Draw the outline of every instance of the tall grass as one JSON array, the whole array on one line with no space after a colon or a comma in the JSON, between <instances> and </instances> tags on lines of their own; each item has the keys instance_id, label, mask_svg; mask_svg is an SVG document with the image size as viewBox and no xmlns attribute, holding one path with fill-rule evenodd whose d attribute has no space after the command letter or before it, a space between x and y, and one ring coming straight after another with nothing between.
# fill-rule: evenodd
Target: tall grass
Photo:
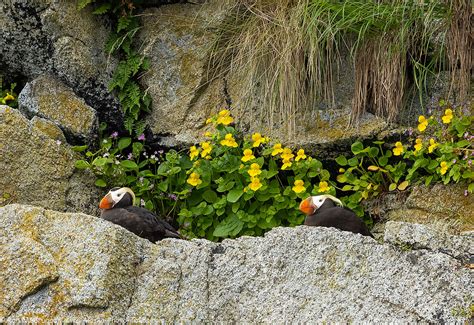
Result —
<instances>
[{"instance_id":1,"label":"tall grass","mask_svg":"<svg viewBox=\"0 0 474 325\"><path fill-rule=\"evenodd\" d=\"M428 75L444 68L446 47L450 49L449 55L454 58L452 64L468 71L467 54L465 33L459 23L453 28L453 15L465 24L465 6L469 0L245 0L233 0L232 16L222 26L211 57L211 69L217 75L232 74L234 79L239 80L240 88L249 92L240 96L249 100L260 98L260 118L267 120L269 125L285 124L289 135L294 134L296 127L296 117L299 112L317 109L322 101L334 106L334 89L343 53L349 53L354 66L355 87L352 104L352 122L356 122L364 112L369 111L390 121L396 121L408 88L413 85L423 94ZM463 86L469 83L469 73L461 75ZM446 45L448 33L457 41L451 41L451 48Z\"/></svg>"}]
</instances>

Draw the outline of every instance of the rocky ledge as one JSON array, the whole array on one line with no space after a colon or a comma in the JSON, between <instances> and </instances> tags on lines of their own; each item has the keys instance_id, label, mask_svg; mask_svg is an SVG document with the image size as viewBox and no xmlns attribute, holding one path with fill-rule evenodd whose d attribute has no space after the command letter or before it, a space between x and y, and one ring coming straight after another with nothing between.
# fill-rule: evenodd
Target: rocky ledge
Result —
<instances>
[{"instance_id":1,"label":"rocky ledge","mask_svg":"<svg viewBox=\"0 0 474 325\"><path fill-rule=\"evenodd\" d=\"M142 322L158 321L175 322L311 323L322 322L463 322L469 317L474 293L472 273L462 258L473 254L471 235L438 238L436 232L419 225L394 223L386 227L386 243L380 243L371 238L327 228L277 228L267 233L265 237L247 237L215 243L204 240L181 240L167 239L155 245L117 226L95 217L78 213L64 213L31 206L14 204L0 208L0 322L75 321L101 322L105 321ZM432 246L425 242L428 237L434 239ZM447 253L440 247L446 244L449 248Z\"/></svg>"}]
</instances>

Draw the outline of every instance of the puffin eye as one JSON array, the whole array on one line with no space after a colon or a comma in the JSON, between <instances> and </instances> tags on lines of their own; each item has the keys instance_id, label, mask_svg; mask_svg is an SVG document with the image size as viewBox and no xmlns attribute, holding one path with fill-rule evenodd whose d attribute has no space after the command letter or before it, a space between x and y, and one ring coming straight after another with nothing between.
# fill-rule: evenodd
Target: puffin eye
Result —
<instances>
[{"instance_id":1,"label":"puffin eye","mask_svg":"<svg viewBox=\"0 0 474 325\"><path fill-rule=\"evenodd\" d=\"M320 199L319 202L322 202L322 199Z\"/></svg>"}]
</instances>

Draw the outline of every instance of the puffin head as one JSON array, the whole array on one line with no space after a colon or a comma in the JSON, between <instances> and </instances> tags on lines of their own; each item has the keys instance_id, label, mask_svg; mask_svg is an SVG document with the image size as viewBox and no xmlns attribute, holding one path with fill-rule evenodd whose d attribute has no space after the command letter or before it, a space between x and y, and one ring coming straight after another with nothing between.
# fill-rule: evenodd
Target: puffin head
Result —
<instances>
[{"instance_id":1,"label":"puffin head","mask_svg":"<svg viewBox=\"0 0 474 325\"><path fill-rule=\"evenodd\" d=\"M123 206L132 206L135 199L135 194L130 188L126 187L119 188L114 186L101 200L98 208L105 209L110 209L116 206L119 202L123 202Z\"/></svg>"},{"instance_id":2,"label":"puffin head","mask_svg":"<svg viewBox=\"0 0 474 325\"><path fill-rule=\"evenodd\" d=\"M308 216L314 214L324 203L327 199L328 199L332 201L336 204L342 207L344 205L343 204L340 200L333 196L328 194L323 194L325 195L311 196L303 200L300 204L299 209Z\"/></svg>"}]
</instances>

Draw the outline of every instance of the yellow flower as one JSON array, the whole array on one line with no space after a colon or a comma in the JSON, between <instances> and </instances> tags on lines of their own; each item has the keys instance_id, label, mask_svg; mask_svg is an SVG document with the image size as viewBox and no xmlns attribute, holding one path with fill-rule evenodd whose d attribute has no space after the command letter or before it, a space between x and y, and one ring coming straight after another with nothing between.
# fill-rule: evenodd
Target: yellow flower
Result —
<instances>
[{"instance_id":1,"label":"yellow flower","mask_svg":"<svg viewBox=\"0 0 474 325\"><path fill-rule=\"evenodd\" d=\"M444 124L449 124L451 121L453 117L453 111L450 109L446 109L445 111L445 115L442 116L442 120Z\"/></svg>"},{"instance_id":2,"label":"yellow flower","mask_svg":"<svg viewBox=\"0 0 474 325\"><path fill-rule=\"evenodd\" d=\"M206 123L206 125L211 123L212 121L212 119L210 118L208 118L205 123Z\"/></svg>"},{"instance_id":3,"label":"yellow flower","mask_svg":"<svg viewBox=\"0 0 474 325\"><path fill-rule=\"evenodd\" d=\"M190 148L190 153L189 155L191 160L194 160L198 155L199 157L199 150L195 147L197 146L193 146L191 147Z\"/></svg>"},{"instance_id":4,"label":"yellow flower","mask_svg":"<svg viewBox=\"0 0 474 325\"><path fill-rule=\"evenodd\" d=\"M193 186L196 186L202 183L202 180L200 179L200 175L194 172L193 171L187 180L187 184L188 183Z\"/></svg>"},{"instance_id":5,"label":"yellow flower","mask_svg":"<svg viewBox=\"0 0 474 325\"><path fill-rule=\"evenodd\" d=\"M317 191L322 192L326 192L330 190L330 189L327 182L325 181L323 181L319 183L319 190Z\"/></svg>"},{"instance_id":6,"label":"yellow flower","mask_svg":"<svg viewBox=\"0 0 474 325\"><path fill-rule=\"evenodd\" d=\"M299 193L303 192L307 189L302 185L304 185L304 181L302 180L295 180L294 185L292 188L293 191L298 194Z\"/></svg>"},{"instance_id":7,"label":"yellow flower","mask_svg":"<svg viewBox=\"0 0 474 325\"><path fill-rule=\"evenodd\" d=\"M212 137L212 133L210 131L206 131L208 132L205 132L204 136L205 134L205 137Z\"/></svg>"},{"instance_id":8,"label":"yellow flower","mask_svg":"<svg viewBox=\"0 0 474 325\"><path fill-rule=\"evenodd\" d=\"M259 145L267 142L267 138L262 137L260 133L255 133L252 135L253 145L251 146L256 147L261 146Z\"/></svg>"},{"instance_id":9,"label":"yellow flower","mask_svg":"<svg viewBox=\"0 0 474 325\"><path fill-rule=\"evenodd\" d=\"M250 176L253 177L257 176L257 175L261 174L261 172L259 164L255 163L252 163L248 171L247 171Z\"/></svg>"},{"instance_id":10,"label":"yellow flower","mask_svg":"<svg viewBox=\"0 0 474 325\"><path fill-rule=\"evenodd\" d=\"M416 144L414 145L415 151L416 152L420 151L422 148L422 139L418 138L417 138L415 142Z\"/></svg>"},{"instance_id":11,"label":"yellow flower","mask_svg":"<svg viewBox=\"0 0 474 325\"><path fill-rule=\"evenodd\" d=\"M233 122L233 118L230 115L230 111L225 109L218 113L217 122L217 124L222 124L227 126Z\"/></svg>"},{"instance_id":12,"label":"yellow flower","mask_svg":"<svg viewBox=\"0 0 474 325\"><path fill-rule=\"evenodd\" d=\"M422 115L420 115L418 119L419 124L418 126L418 130L421 132L425 131L426 128L428 124L428 120Z\"/></svg>"},{"instance_id":13,"label":"yellow flower","mask_svg":"<svg viewBox=\"0 0 474 325\"><path fill-rule=\"evenodd\" d=\"M396 141L395 148L393 150L393 154L396 156L402 155L400 154L404 152L404 149L402 143L398 141L397 143Z\"/></svg>"},{"instance_id":14,"label":"yellow flower","mask_svg":"<svg viewBox=\"0 0 474 325\"><path fill-rule=\"evenodd\" d=\"M304 149L300 149L299 151L298 149L297 156L295 159L297 161L301 160L299 159L303 159L303 160L307 158L307 156L305 154Z\"/></svg>"},{"instance_id":15,"label":"yellow flower","mask_svg":"<svg viewBox=\"0 0 474 325\"><path fill-rule=\"evenodd\" d=\"M9 100L13 100L15 99L11 94L7 92L7 94L3 99L4 103L5 102Z\"/></svg>"},{"instance_id":16,"label":"yellow flower","mask_svg":"<svg viewBox=\"0 0 474 325\"><path fill-rule=\"evenodd\" d=\"M440 165L441 169L440 167L440 174L443 175L447 172L448 168L448 164L444 161L442 161Z\"/></svg>"},{"instance_id":17,"label":"yellow flower","mask_svg":"<svg viewBox=\"0 0 474 325\"><path fill-rule=\"evenodd\" d=\"M279 143L278 143L273 146L273 150L271 154L273 156L275 156L283 152L282 145Z\"/></svg>"},{"instance_id":18,"label":"yellow flower","mask_svg":"<svg viewBox=\"0 0 474 325\"><path fill-rule=\"evenodd\" d=\"M245 162L255 159L255 155L254 157L253 153L251 149L245 149L243 153L245 155L240 159L244 162Z\"/></svg>"},{"instance_id":19,"label":"yellow flower","mask_svg":"<svg viewBox=\"0 0 474 325\"><path fill-rule=\"evenodd\" d=\"M226 146L233 147L237 147L238 145L233 137L234 136L230 133L228 133L227 135L226 133L224 140L221 141L220 144Z\"/></svg>"},{"instance_id":20,"label":"yellow flower","mask_svg":"<svg viewBox=\"0 0 474 325\"><path fill-rule=\"evenodd\" d=\"M286 147L286 148L283 149L283 153L281 154L281 158L285 160L289 160L293 158L294 156L294 155L291 150L291 149Z\"/></svg>"},{"instance_id":21,"label":"yellow flower","mask_svg":"<svg viewBox=\"0 0 474 325\"><path fill-rule=\"evenodd\" d=\"M440 144L436 143L436 141L432 138L430 138L430 142L429 140L430 146L428 148L428 152L431 153L435 150L434 149Z\"/></svg>"},{"instance_id":22,"label":"yellow flower","mask_svg":"<svg viewBox=\"0 0 474 325\"><path fill-rule=\"evenodd\" d=\"M262 185L258 177L252 177L251 180L251 182L248 187L253 191L256 191L262 187Z\"/></svg>"},{"instance_id":23,"label":"yellow flower","mask_svg":"<svg viewBox=\"0 0 474 325\"><path fill-rule=\"evenodd\" d=\"M202 158L209 156L209 155L212 150L212 144L211 146L210 142L202 142L201 145L202 150L201 155Z\"/></svg>"},{"instance_id":24,"label":"yellow flower","mask_svg":"<svg viewBox=\"0 0 474 325\"><path fill-rule=\"evenodd\" d=\"M284 159L282 160L283 164L281 168L283 170L292 166L292 162L288 159Z\"/></svg>"}]
</instances>

